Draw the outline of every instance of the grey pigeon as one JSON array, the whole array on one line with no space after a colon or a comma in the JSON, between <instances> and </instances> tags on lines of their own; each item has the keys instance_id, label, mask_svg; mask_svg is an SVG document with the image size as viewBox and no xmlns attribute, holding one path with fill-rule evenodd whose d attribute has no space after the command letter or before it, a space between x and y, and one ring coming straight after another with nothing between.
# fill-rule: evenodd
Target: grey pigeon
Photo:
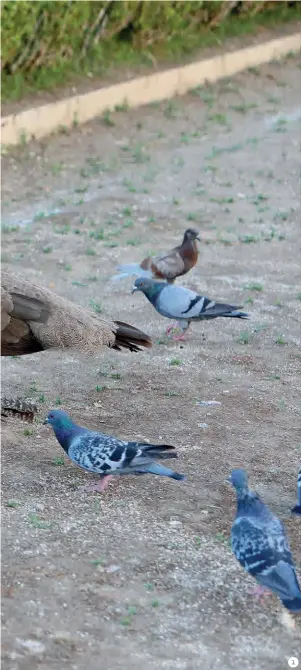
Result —
<instances>
[{"instance_id":1,"label":"grey pigeon","mask_svg":"<svg viewBox=\"0 0 301 670\"><path fill-rule=\"evenodd\" d=\"M237 469L232 471L228 481L232 484L236 491L237 497L237 508L236 517L232 526L231 534L232 548L234 555L247 572L253 576L261 586L269 589L279 597L285 607L292 612L301 613L301 593L296 574L293 560L284 529L280 521L263 502L257 494L249 489L247 475L244 470Z\"/></svg>"},{"instance_id":2,"label":"grey pigeon","mask_svg":"<svg viewBox=\"0 0 301 670\"><path fill-rule=\"evenodd\" d=\"M237 307L227 304L218 303L198 294L191 290L182 286L168 285L164 282L157 282L151 278L138 277L135 282L131 293L138 291L143 292L159 314L171 319L177 319L181 327L181 335L174 339L182 339L185 332L189 327L191 321L206 320L221 317L248 318L248 314L240 311ZM167 330L168 333L171 329L172 325Z\"/></svg>"},{"instance_id":3,"label":"grey pigeon","mask_svg":"<svg viewBox=\"0 0 301 670\"><path fill-rule=\"evenodd\" d=\"M291 511L296 514L299 515L301 515L301 463L300 465L298 474L297 485L297 492L298 504L294 506L294 507Z\"/></svg>"},{"instance_id":4,"label":"grey pigeon","mask_svg":"<svg viewBox=\"0 0 301 670\"><path fill-rule=\"evenodd\" d=\"M184 475L179 474L155 462L154 458L164 459L177 458L175 447L168 445L155 445L144 443L124 441L109 435L93 431L75 424L66 412L62 410L51 410L44 422L51 425L58 441L68 455L72 462L90 472L100 474L103 480L91 489L103 491L111 475L140 474L151 474L165 476L178 480L185 479Z\"/></svg>"}]
</instances>

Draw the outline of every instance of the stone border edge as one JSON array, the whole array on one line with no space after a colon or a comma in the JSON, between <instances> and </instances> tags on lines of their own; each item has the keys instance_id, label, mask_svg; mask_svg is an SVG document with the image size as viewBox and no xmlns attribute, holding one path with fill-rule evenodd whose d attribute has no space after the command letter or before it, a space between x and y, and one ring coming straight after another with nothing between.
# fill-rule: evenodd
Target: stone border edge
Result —
<instances>
[{"instance_id":1,"label":"stone border edge","mask_svg":"<svg viewBox=\"0 0 301 670\"><path fill-rule=\"evenodd\" d=\"M229 52L180 67L171 68L167 70L134 79L71 97L52 103L36 107L3 117L1 121L1 146L14 145L33 139L40 139L56 131L61 127L67 128L90 121L108 110L114 110L115 106L126 103L129 107L136 107L187 93L190 90L207 82L213 82L233 75L248 68L258 66L284 56L291 52L298 52L301 48L301 33L270 40L261 44Z\"/></svg>"}]
</instances>

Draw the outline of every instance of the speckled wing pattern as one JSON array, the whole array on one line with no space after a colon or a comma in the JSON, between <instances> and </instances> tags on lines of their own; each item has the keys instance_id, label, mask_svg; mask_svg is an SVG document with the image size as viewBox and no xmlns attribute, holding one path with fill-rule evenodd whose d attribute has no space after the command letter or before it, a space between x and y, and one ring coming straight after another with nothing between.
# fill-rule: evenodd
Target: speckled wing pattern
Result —
<instances>
[{"instance_id":1,"label":"speckled wing pattern","mask_svg":"<svg viewBox=\"0 0 301 670\"><path fill-rule=\"evenodd\" d=\"M90 432L74 439L69 447L68 454L71 460L76 464L89 471L102 475L127 473L135 471L135 466L142 465L152 461L152 459L143 455L143 450L135 443L130 443L123 441L111 436L96 432Z\"/></svg>"},{"instance_id":2,"label":"speckled wing pattern","mask_svg":"<svg viewBox=\"0 0 301 670\"><path fill-rule=\"evenodd\" d=\"M272 590L282 600L287 600L295 598L300 594L291 553L287 541L282 524L272 513L265 514L270 511L265 508L262 518L258 515L253 517L238 516L232 527L231 536L233 553L244 568L262 585Z\"/></svg>"}]
</instances>

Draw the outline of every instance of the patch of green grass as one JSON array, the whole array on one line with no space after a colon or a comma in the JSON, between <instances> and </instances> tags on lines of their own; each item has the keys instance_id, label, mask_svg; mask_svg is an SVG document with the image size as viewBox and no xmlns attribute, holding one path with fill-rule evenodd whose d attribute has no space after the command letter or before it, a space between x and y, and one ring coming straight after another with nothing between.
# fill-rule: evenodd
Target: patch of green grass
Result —
<instances>
[{"instance_id":1,"label":"patch of green grass","mask_svg":"<svg viewBox=\"0 0 301 670\"><path fill-rule=\"evenodd\" d=\"M52 461L52 464L56 466L61 466L65 465L65 461L63 456L57 456L59 457L54 457Z\"/></svg>"},{"instance_id":2,"label":"patch of green grass","mask_svg":"<svg viewBox=\"0 0 301 670\"><path fill-rule=\"evenodd\" d=\"M103 114L101 118L101 119L104 124L105 125L110 127L115 125L114 121L112 119L112 113L110 109L106 109Z\"/></svg>"},{"instance_id":3,"label":"patch of green grass","mask_svg":"<svg viewBox=\"0 0 301 670\"><path fill-rule=\"evenodd\" d=\"M141 242L141 240L137 238L133 238L126 240L126 244L130 246L138 246Z\"/></svg>"},{"instance_id":4,"label":"patch of green grass","mask_svg":"<svg viewBox=\"0 0 301 670\"><path fill-rule=\"evenodd\" d=\"M118 380L120 380L122 377L121 373L115 372L117 373L111 373L110 377L113 379Z\"/></svg>"},{"instance_id":5,"label":"patch of green grass","mask_svg":"<svg viewBox=\"0 0 301 670\"><path fill-rule=\"evenodd\" d=\"M252 338L252 334L250 332L246 331L242 331L239 336L237 341L241 344L249 344Z\"/></svg>"},{"instance_id":6,"label":"patch of green grass","mask_svg":"<svg viewBox=\"0 0 301 670\"><path fill-rule=\"evenodd\" d=\"M174 118L178 115L179 109L179 104L173 99L169 99L166 103L164 107L164 116L169 119Z\"/></svg>"},{"instance_id":7,"label":"patch of green grass","mask_svg":"<svg viewBox=\"0 0 301 670\"><path fill-rule=\"evenodd\" d=\"M56 406L60 406L62 404L61 399L58 395L55 400L55 404Z\"/></svg>"},{"instance_id":8,"label":"patch of green grass","mask_svg":"<svg viewBox=\"0 0 301 670\"><path fill-rule=\"evenodd\" d=\"M154 599L153 601L152 599L151 606L154 607L158 607L159 605L160 604L158 599Z\"/></svg>"},{"instance_id":9,"label":"patch of green grass","mask_svg":"<svg viewBox=\"0 0 301 670\"><path fill-rule=\"evenodd\" d=\"M169 361L169 365L172 366L178 366L182 364L182 360L180 359L178 359L174 358L176 359L172 359Z\"/></svg>"},{"instance_id":10,"label":"patch of green grass","mask_svg":"<svg viewBox=\"0 0 301 670\"><path fill-rule=\"evenodd\" d=\"M249 284L244 287L246 291L247 290L259 292L262 292L263 290L263 285L259 283L252 283L250 284Z\"/></svg>"},{"instance_id":11,"label":"patch of green grass","mask_svg":"<svg viewBox=\"0 0 301 670\"><path fill-rule=\"evenodd\" d=\"M243 236L239 236L239 238L238 238L241 243L248 244L255 243L259 242L260 238L258 236L250 235L245 235Z\"/></svg>"},{"instance_id":12,"label":"patch of green grass","mask_svg":"<svg viewBox=\"0 0 301 670\"><path fill-rule=\"evenodd\" d=\"M211 121L212 121L221 125L228 125L228 120L226 115L222 113L214 113L208 115L208 120Z\"/></svg>"},{"instance_id":13,"label":"patch of green grass","mask_svg":"<svg viewBox=\"0 0 301 670\"><path fill-rule=\"evenodd\" d=\"M252 109L254 109L258 107L258 104L256 103L252 103L242 102L242 103L234 105L231 105L230 108L234 111L245 114L248 111Z\"/></svg>"},{"instance_id":14,"label":"patch of green grass","mask_svg":"<svg viewBox=\"0 0 301 670\"><path fill-rule=\"evenodd\" d=\"M1 227L1 232L4 233L8 234L16 232L20 230L20 229L19 225L11 225L3 224Z\"/></svg>"},{"instance_id":15,"label":"patch of green grass","mask_svg":"<svg viewBox=\"0 0 301 670\"><path fill-rule=\"evenodd\" d=\"M38 398L38 400L40 403L44 403L46 400L45 396L44 394L40 394Z\"/></svg>"},{"instance_id":16,"label":"patch of green grass","mask_svg":"<svg viewBox=\"0 0 301 670\"><path fill-rule=\"evenodd\" d=\"M262 195L264 194L259 193L257 196L251 199L252 204L258 206L261 202L266 201L268 200L268 196Z\"/></svg>"},{"instance_id":17,"label":"patch of green grass","mask_svg":"<svg viewBox=\"0 0 301 670\"><path fill-rule=\"evenodd\" d=\"M146 150L144 146L138 143L137 142L132 148L131 152L133 160L135 163L140 164L146 163L150 161L150 156L146 152Z\"/></svg>"},{"instance_id":18,"label":"patch of green grass","mask_svg":"<svg viewBox=\"0 0 301 670\"><path fill-rule=\"evenodd\" d=\"M284 345L288 344L287 343L283 336L278 336L275 341L275 344L284 346Z\"/></svg>"},{"instance_id":19,"label":"patch of green grass","mask_svg":"<svg viewBox=\"0 0 301 670\"><path fill-rule=\"evenodd\" d=\"M125 207L122 212L123 215L126 216L132 216L132 209L129 207Z\"/></svg>"},{"instance_id":20,"label":"patch of green grass","mask_svg":"<svg viewBox=\"0 0 301 670\"><path fill-rule=\"evenodd\" d=\"M23 433L24 436L32 436L34 432L32 428L24 428Z\"/></svg>"},{"instance_id":21,"label":"patch of green grass","mask_svg":"<svg viewBox=\"0 0 301 670\"><path fill-rule=\"evenodd\" d=\"M89 304L90 307L97 313L102 313L102 308L100 304L101 303L96 302L94 299L90 299Z\"/></svg>"},{"instance_id":22,"label":"patch of green grass","mask_svg":"<svg viewBox=\"0 0 301 670\"><path fill-rule=\"evenodd\" d=\"M105 236L105 234L103 228L99 228L99 229L91 231L89 231L89 237L98 240L104 240Z\"/></svg>"},{"instance_id":23,"label":"patch of green grass","mask_svg":"<svg viewBox=\"0 0 301 670\"><path fill-rule=\"evenodd\" d=\"M6 502L6 506L10 508L15 508L19 507L21 503L17 502L19 501L13 500L9 500Z\"/></svg>"},{"instance_id":24,"label":"patch of green grass","mask_svg":"<svg viewBox=\"0 0 301 670\"><path fill-rule=\"evenodd\" d=\"M52 253L53 249L52 246L48 245L48 246L42 248L42 252L45 254L47 254Z\"/></svg>"},{"instance_id":25,"label":"patch of green grass","mask_svg":"<svg viewBox=\"0 0 301 670\"><path fill-rule=\"evenodd\" d=\"M126 229L134 227L134 223L132 219L129 219L125 221L122 226L123 229Z\"/></svg>"},{"instance_id":26,"label":"patch of green grass","mask_svg":"<svg viewBox=\"0 0 301 670\"><path fill-rule=\"evenodd\" d=\"M96 251L92 248L87 248L85 251L86 255L89 256L96 256Z\"/></svg>"},{"instance_id":27,"label":"patch of green grass","mask_svg":"<svg viewBox=\"0 0 301 670\"><path fill-rule=\"evenodd\" d=\"M30 514L29 516L29 520L30 524L36 528L42 529L46 529L51 527L53 523L42 520L38 515L34 514Z\"/></svg>"},{"instance_id":28,"label":"patch of green grass","mask_svg":"<svg viewBox=\"0 0 301 670\"><path fill-rule=\"evenodd\" d=\"M95 566L103 565L104 563L104 559L102 558L99 558L91 560L91 564Z\"/></svg>"},{"instance_id":29,"label":"patch of green grass","mask_svg":"<svg viewBox=\"0 0 301 670\"><path fill-rule=\"evenodd\" d=\"M124 103L117 104L115 105L114 110L116 112L125 112L129 111L130 108L128 103L126 99L122 102Z\"/></svg>"},{"instance_id":30,"label":"patch of green grass","mask_svg":"<svg viewBox=\"0 0 301 670\"><path fill-rule=\"evenodd\" d=\"M107 386L105 385L96 385L95 390L98 392L102 392L107 389Z\"/></svg>"},{"instance_id":31,"label":"patch of green grass","mask_svg":"<svg viewBox=\"0 0 301 670\"><path fill-rule=\"evenodd\" d=\"M145 587L147 591L154 591L154 587L155 588L153 584L148 582L149 583L145 583L144 586Z\"/></svg>"}]
</instances>

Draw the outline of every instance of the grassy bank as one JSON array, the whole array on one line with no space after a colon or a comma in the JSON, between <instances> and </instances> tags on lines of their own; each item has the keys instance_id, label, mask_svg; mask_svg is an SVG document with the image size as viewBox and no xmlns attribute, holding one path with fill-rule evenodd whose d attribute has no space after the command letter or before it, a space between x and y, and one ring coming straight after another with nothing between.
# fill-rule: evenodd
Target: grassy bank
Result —
<instances>
[{"instance_id":1,"label":"grassy bank","mask_svg":"<svg viewBox=\"0 0 301 670\"><path fill-rule=\"evenodd\" d=\"M2 8L2 101L18 100L37 91L50 90L60 86L74 85L86 79L108 77L116 70L121 70L125 67L151 69L154 63L175 64L203 48L220 45L228 38L254 34L265 28L276 28L285 23L301 19L301 3L270 2L198 2L189 3L88 2L57 2L21 2L16 3L4 2ZM104 11L108 15L104 28L100 26L101 15Z\"/></svg>"}]
</instances>

